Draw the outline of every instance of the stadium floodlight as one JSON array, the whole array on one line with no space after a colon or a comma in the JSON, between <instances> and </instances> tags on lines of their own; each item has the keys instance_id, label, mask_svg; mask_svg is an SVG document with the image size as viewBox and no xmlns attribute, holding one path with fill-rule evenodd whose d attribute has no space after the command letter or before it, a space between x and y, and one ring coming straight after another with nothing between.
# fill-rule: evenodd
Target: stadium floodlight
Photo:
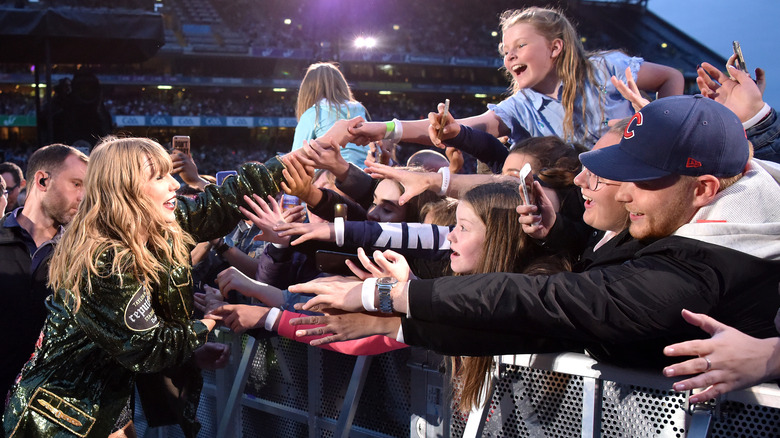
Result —
<instances>
[{"instance_id":1,"label":"stadium floodlight","mask_svg":"<svg viewBox=\"0 0 780 438\"><path fill-rule=\"evenodd\" d=\"M355 38L354 44L356 48L372 48L376 46L377 42L374 37L369 37L359 36Z\"/></svg>"},{"instance_id":2,"label":"stadium floodlight","mask_svg":"<svg viewBox=\"0 0 780 438\"><path fill-rule=\"evenodd\" d=\"M482 99L487 97L487 94L481 93L477 93L473 96L476 98Z\"/></svg>"},{"instance_id":3,"label":"stadium floodlight","mask_svg":"<svg viewBox=\"0 0 780 438\"><path fill-rule=\"evenodd\" d=\"M377 93L380 95L390 95L393 93L390 91L386 90L382 90Z\"/></svg>"},{"instance_id":4,"label":"stadium floodlight","mask_svg":"<svg viewBox=\"0 0 780 438\"><path fill-rule=\"evenodd\" d=\"M274 93L275 92L279 92L284 93L282 92L287 92L287 89L285 88L273 88Z\"/></svg>"},{"instance_id":5,"label":"stadium floodlight","mask_svg":"<svg viewBox=\"0 0 780 438\"><path fill-rule=\"evenodd\" d=\"M666 49L668 46L669 45L665 42L661 43L661 48L662 48Z\"/></svg>"},{"instance_id":6,"label":"stadium floodlight","mask_svg":"<svg viewBox=\"0 0 780 438\"><path fill-rule=\"evenodd\" d=\"M170 85L159 85L158 84L157 89L162 90L171 90L172 88L172 86Z\"/></svg>"},{"instance_id":7,"label":"stadium floodlight","mask_svg":"<svg viewBox=\"0 0 780 438\"><path fill-rule=\"evenodd\" d=\"M397 31L400 29L400 25L396 24L394 24L392 28Z\"/></svg>"},{"instance_id":8,"label":"stadium floodlight","mask_svg":"<svg viewBox=\"0 0 780 438\"><path fill-rule=\"evenodd\" d=\"M498 32L496 31L492 31L491 34L492 37L496 37L498 36Z\"/></svg>"},{"instance_id":9,"label":"stadium floodlight","mask_svg":"<svg viewBox=\"0 0 780 438\"><path fill-rule=\"evenodd\" d=\"M283 19L285 20L283 21L285 25L290 25L292 22L293 21L289 18L285 18L287 19Z\"/></svg>"}]
</instances>

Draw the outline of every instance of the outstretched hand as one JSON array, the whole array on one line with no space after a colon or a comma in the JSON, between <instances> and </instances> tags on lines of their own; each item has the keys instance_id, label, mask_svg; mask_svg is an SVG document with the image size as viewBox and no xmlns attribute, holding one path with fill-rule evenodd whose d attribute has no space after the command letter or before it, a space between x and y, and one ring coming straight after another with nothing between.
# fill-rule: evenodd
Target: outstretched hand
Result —
<instances>
[{"instance_id":1,"label":"outstretched hand","mask_svg":"<svg viewBox=\"0 0 780 438\"><path fill-rule=\"evenodd\" d=\"M518 220L523 230L528 236L538 240L542 240L546 238L556 219L556 214L555 209L551 201L538 181L534 181L532 188L537 204L521 204L515 208L519 216Z\"/></svg>"},{"instance_id":2,"label":"outstretched hand","mask_svg":"<svg viewBox=\"0 0 780 438\"><path fill-rule=\"evenodd\" d=\"M643 97L634 79L630 67L627 67L625 71L626 80L625 84L615 76L611 76L611 82L625 99L631 102L633 109L637 112L649 103L649 101Z\"/></svg>"},{"instance_id":3,"label":"outstretched hand","mask_svg":"<svg viewBox=\"0 0 780 438\"><path fill-rule=\"evenodd\" d=\"M297 337L329 335L311 341L309 345L316 346L333 342L357 339L373 335L384 335L395 339L401 324L401 317L392 315L383 315L363 312L359 313L343 313L335 312L331 309L324 309L325 315L311 316L291 319L290 324L296 326L316 325L316 327L301 328L295 332Z\"/></svg>"},{"instance_id":4,"label":"outstretched hand","mask_svg":"<svg viewBox=\"0 0 780 438\"><path fill-rule=\"evenodd\" d=\"M363 281L354 277L331 276L318 278L308 282L290 286L288 290L295 293L309 293L317 295L305 303L299 303L295 305L295 309L319 312L326 308L333 308L349 312L359 312L364 310L361 295Z\"/></svg>"},{"instance_id":5,"label":"outstretched hand","mask_svg":"<svg viewBox=\"0 0 780 438\"><path fill-rule=\"evenodd\" d=\"M403 205L414 197L427 190L432 189L433 181L436 180L441 181L441 175L431 172L413 172L406 170L377 163L373 163L364 170L375 179L380 178L391 179L401 184L404 188L404 193L398 198L399 205Z\"/></svg>"},{"instance_id":6,"label":"outstretched hand","mask_svg":"<svg viewBox=\"0 0 780 438\"><path fill-rule=\"evenodd\" d=\"M366 122L361 117L357 117L350 120L346 130L352 135L351 142L358 145L364 146L373 141L379 141L383 139L387 131L387 125L383 122Z\"/></svg>"},{"instance_id":7,"label":"outstretched hand","mask_svg":"<svg viewBox=\"0 0 780 438\"><path fill-rule=\"evenodd\" d=\"M437 105L437 112L431 112L427 115L429 120L428 133L429 137L434 146L441 148L445 148L444 141L454 138L459 134L461 128L449 111L445 114L444 112L445 106L444 102ZM442 132L441 138L439 135L440 129ZM442 125L444 126L443 130L441 129Z\"/></svg>"},{"instance_id":8,"label":"outstretched hand","mask_svg":"<svg viewBox=\"0 0 780 438\"><path fill-rule=\"evenodd\" d=\"M297 222L293 223L280 223L274 227L274 231L281 237L289 240L293 236L299 236L289 244L294 246L310 240L330 241L331 242L335 241L335 231L333 223L328 222L318 223L308 223Z\"/></svg>"},{"instance_id":9,"label":"outstretched hand","mask_svg":"<svg viewBox=\"0 0 780 438\"><path fill-rule=\"evenodd\" d=\"M234 332L239 334L254 328L263 328L270 308L263 306L239 304L226 304L208 313L205 317L211 319L221 322L224 326L229 328Z\"/></svg>"},{"instance_id":10,"label":"outstretched hand","mask_svg":"<svg viewBox=\"0 0 780 438\"><path fill-rule=\"evenodd\" d=\"M224 368L228 363L230 355L230 345L213 342L208 342L193 352L193 358L196 365L200 368L206 370L214 370Z\"/></svg>"},{"instance_id":11,"label":"outstretched hand","mask_svg":"<svg viewBox=\"0 0 780 438\"><path fill-rule=\"evenodd\" d=\"M698 76L696 80L702 95L712 99L724 105L736 114L742 122L748 121L762 109L764 104L762 95L765 84L765 75L763 69L756 68L756 81L752 80L748 74L729 65L727 67L730 77L711 64L705 62L697 69Z\"/></svg>"},{"instance_id":12,"label":"outstretched hand","mask_svg":"<svg viewBox=\"0 0 780 438\"><path fill-rule=\"evenodd\" d=\"M272 197L268 195L268 202L264 201L259 195L253 194L251 198L245 195L244 201L250 208L239 207L239 211L248 219L254 223L263 233L258 237L265 241L285 245L289 243L289 237L279 236L274 230L275 226L286 221L297 221L305 215L303 206L297 206L290 208L287 212L283 212L277 201Z\"/></svg>"},{"instance_id":13,"label":"outstretched hand","mask_svg":"<svg viewBox=\"0 0 780 438\"><path fill-rule=\"evenodd\" d=\"M690 397L690 403L703 402L733 390L748 387L780 375L780 338L758 339L745 334L706 315L683 310L682 315L687 322L700 328L711 335L710 339L688 341L667 346L663 353L668 356L698 356L667 367L663 371L665 376L672 377L696 374L693 377L674 383L673 390L683 391L699 388L707 389Z\"/></svg>"},{"instance_id":14,"label":"outstretched hand","mask_svg":"<svg viewBox=\"0 0 780 438\"><path fill-rule=\"evenodd\" d=\"M371 261L362 247L357 249L358 258L362 263L364 270L359 267L349 259L346 260L346 264L355 275L362 280L372 277L380 278L389 276L395 278L400 282L405 282L416 277L411 270L407 261L403 255L391 250L385 250L384 252L377 250L373 253L374 262Z\"/></svg>"}]
</instances>

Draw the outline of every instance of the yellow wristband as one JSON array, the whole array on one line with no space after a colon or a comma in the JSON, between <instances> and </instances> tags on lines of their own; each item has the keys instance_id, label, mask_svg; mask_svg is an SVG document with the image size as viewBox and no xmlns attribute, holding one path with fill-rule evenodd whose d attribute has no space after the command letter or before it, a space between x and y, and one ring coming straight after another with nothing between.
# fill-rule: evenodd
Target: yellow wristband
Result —
<instances>
[{"instance_id":1,"label":"yellow wristband","mask_svg":"<svg viewBox=\"0 0 780 438\"><path fill-rule=\"evenodd\" d=\"M393 121L390 121L386 122L386 131L385 138L388 138L395 129L395 122Z\"/></svg>"}]
</instances>

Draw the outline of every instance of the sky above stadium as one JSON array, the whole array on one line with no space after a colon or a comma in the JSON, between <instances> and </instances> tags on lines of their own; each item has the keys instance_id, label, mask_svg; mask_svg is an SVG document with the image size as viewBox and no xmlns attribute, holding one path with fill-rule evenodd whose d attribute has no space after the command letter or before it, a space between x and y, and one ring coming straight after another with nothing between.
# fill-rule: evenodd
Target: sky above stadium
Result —
<instances>
[{"instance_id":1,"label":"sky above stadium","mask_svg":"<svg viewBox=\"0 0 780 438\"><path fill-rule=\"evenodd\" d=\"M656 14L720 55L727 59L732 52L732 40L740 41L746 64L752 73L757 66L763 68L767 74L767 88L763 99L774 107L780 108L780 54L777 49L780 44L780 0L748 0L740 2L723 0L648 0L648 8Z\"/></svg>"}]
</instances>

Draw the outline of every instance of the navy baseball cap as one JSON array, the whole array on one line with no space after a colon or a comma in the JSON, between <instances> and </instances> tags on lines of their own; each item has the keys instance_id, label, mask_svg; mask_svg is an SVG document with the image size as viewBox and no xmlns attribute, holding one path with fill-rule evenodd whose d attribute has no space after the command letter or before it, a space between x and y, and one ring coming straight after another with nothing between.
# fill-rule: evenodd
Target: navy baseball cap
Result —
<instances>
[{"instance_id":1,"label":"navy baseball cap","mask_svg":"<svg viewBox=\"0 0 780 438\"><path fill-rule=\"evenodd\" d=\"M635 114L624 131L622 139L618 145L581 154L580 159L583 165L598 176L615 181L644 181L658 179L671 174L697 176L709 174L718 177L730 177L740 174L744 169L749 157L749 144L741 122L735 114L723 105L701 95L685 95L662 98L654 101Z\"/></svg>"}]
</instances>

